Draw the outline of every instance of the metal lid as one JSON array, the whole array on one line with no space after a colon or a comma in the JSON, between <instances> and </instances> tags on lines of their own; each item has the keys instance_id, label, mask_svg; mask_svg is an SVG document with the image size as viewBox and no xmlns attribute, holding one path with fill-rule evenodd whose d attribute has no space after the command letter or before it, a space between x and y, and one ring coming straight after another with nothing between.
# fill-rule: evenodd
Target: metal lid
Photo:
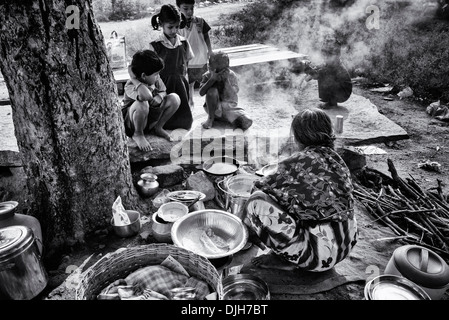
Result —
<instances>
[{"instance_id":1,"label":"metal lid","mask_svg":"<svg viewBox=\"0 0 449 320\"><path fill-rule=\"evenodd\" d=\"M370 280L366 285L364 291L365 299L370 300L431 300L428 294L419 286L403 277L392 275L381 275Z\"/></svg>"},{"instance_id":2,"label":"metal lid","mask_svg":"<svg viewBox=\"0 0 449 320\"><path fill-rule=\"evenodd\" d=\"M0 205L0 220L2 220L10 217L13 216L18 205L18 202L14 201L8 201L4 202L1 202Z\"/></svg>"},{"instance_id":3,"label":"metal lid","mask_svg":"<svg viewBox=\"0 0 449 320\"><path fill-rule=\"evenodd\" d=\"M10 259L20 254L30 246L34 241L34 235L31 229L25 226L16 225L11 227L0 228L0 263L5 262Z\"/></svg>"},{"instance_id":4,"label":"metal lid","mask_svg":"<svg viewBox=\"0 0 449 320\"><path fill-rule=\"evenodd\" d=\"M431 288L440 288L446 286L449 282L449 267L445 261L438 255L434 252L424 247L416 245L406 245L396 249L393 254L396 267L401 274L403 276L415 283L424 287Z\"/></svg>"}]
</instances>

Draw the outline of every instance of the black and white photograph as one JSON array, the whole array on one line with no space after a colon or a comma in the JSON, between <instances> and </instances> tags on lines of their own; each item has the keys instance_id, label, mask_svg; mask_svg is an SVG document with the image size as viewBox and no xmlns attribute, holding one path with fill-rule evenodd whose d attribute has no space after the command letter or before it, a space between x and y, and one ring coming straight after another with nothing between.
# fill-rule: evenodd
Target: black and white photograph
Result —
<instances>
[{"instance_id":1,"label":"black and white photograph","mask_svg":"<svg viewBox=\"0 0 449 320\"><path fill-rule=\"evenodd\" d=\"M307 309L331 316L339 306L364 308L368 300L449 300L449 0L0 0L0 306L19 299L38 302L91 300L99 315L143 316L147 312L173 318L272 319ZM134 306L97 300L160 300ZM81 309L67 305L64 311L82 315Z\"/></svg>"}]
</instances>

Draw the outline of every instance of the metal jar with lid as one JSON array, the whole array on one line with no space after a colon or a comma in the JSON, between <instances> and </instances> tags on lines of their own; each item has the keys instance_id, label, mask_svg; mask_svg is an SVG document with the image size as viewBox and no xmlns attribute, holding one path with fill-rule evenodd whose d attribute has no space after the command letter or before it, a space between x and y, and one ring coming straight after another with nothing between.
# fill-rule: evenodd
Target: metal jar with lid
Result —
<instances>
[{"instance_id":1,"label":"metal jar with lid","mask_svg":"<svg viewBox=\"0 0 449 320\"><path fill-rule=\"evenodd\" d=\"M415 245L405 245L395 249L395 250L385 269L384 274L398 275L406 278L421 287L429 295L432 300L437 300L441 299L445 292L449 287L449 267L445 261L437 254L431 250L421 246Z\"/></svg>"},{"instance_id":2,"label":"metal jar with lid","mask_svg":"<svg viewBox=\"0 0 449 320\"><path fill-rule=\"evenodd\" d=\"M33 232L29 227L16 225L3 228L0 228L0 295L6 299L19 300L28 300L34 298L46 287L48 280L48 275L42 263L41 258Z\"/></svg>"},{"instance_id":3,"label":"metal jar with lid","mask_svg":"<svg viewBox=\"0 0 449 320\"><path fill-rule=\"evenodd\" d=\"M4 202L0 202L0 228L3 228L15 225L22 225L31 228L35 237L38 242L39 251L42 255L43 250L42 235L41 226L39 220L33 216L19 213L17 210L19 203L16 201L8 201Z\"/></svg>"}]
</instances>

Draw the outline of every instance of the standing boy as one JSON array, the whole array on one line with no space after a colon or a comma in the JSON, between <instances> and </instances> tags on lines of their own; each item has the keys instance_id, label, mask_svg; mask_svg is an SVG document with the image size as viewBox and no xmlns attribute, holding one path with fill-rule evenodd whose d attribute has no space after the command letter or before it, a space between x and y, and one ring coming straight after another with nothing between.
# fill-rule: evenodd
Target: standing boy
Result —
<instances>
[{"instance_id":1,"label":"standing boy","mask_svg":"<svg viewBox=\"0 0 449 320\"><path fill-rule=\"evenodd\" d=\"M202 75L207 71L207 62L212 50L209 35L211 28L206 21L202 18L194 15L195 0L176 0L176 3L180 10L186 17L186 25L183 29L179 29L178 33L182 36L187 39L192 48L195 57L189 61L188 70L188 77L190 90L189 103L192 109L193 107L193 96L195 85L200 83Z\"/></svg>"},{"instance_id":2,"label":"standing boy","mask_svg":"<svg viewBox=\"0 0 449 320\"><path fill-rule=\"evenodd\" d=\"M139 149L146 151L152 150L150 143L146 139L143 133L148 133L152 130L157 135L172 141L169 133L162 128L178 109L180 104L180 98L176 93L167 94L165 85L158 74L164 67L164 62L154 51L148 50L135 52L131 64L128 68L130 79L126 82L124 90L125 91L122 106L122 112L124 119L126 134L135 141Z\"/></svg>"}]
</instances>

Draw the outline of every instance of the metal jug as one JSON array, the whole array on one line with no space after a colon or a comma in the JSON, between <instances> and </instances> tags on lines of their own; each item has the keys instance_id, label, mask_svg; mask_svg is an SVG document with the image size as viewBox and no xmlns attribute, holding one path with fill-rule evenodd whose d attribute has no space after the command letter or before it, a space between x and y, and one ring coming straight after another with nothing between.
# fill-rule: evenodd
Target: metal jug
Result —
<instances>
[{"instance_id":1,"label":"metal jug","mask_svg":"<svg viewBox=\"0 0 449 320\"><path fill-rule=\"evenodd\" d=\"M144 173L140 175L140 179L137 184L140 194L145 197L150 197L156 193L159 189L159 184L157 181L157 177L155 174L149 173Z\"/></svg>"}]
</instances>

